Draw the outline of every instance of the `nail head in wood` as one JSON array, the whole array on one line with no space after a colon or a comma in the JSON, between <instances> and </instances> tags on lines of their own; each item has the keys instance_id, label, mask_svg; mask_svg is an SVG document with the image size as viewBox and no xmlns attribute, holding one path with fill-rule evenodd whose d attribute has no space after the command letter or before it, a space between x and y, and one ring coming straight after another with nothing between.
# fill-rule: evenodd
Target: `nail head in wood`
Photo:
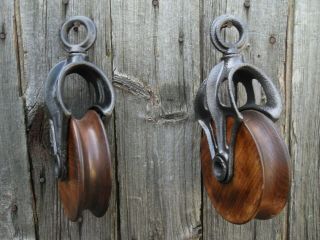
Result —
<instances>
[{"instance_id":1,"label":"nail head in wood","mask_svg":"<svg viewBox=\"0 0 320 240\"><path fill-rule=\"evenodd\" d=\"M5 39L6 37L6 33L2 32L0 34L0 39Z\"/></svg>"},{"instance_id":2,"label":"nail head in wood","mask_svg":"<svg viewBox=\"0 0 320 240\"><path fill-rule=\"evenodd\" d=\"M11 209L13 213L16 213L18 209L18 208L16 204L15 203L12 207L12 209Z\"/></svg>"},{"instance_id":3,"label":"nail head in wood","mask_svg":"<svg viewBox=\"0 0 320 240\"><path fill-rule=\"evenodd\" d=\"M245 8L250 8L250 0L245 0L244 5Z\"/></svg>"},{"instance_id":4,"label":"nail head in wood","mask_svg":"<svg viewBox=\"0 0 320 240\"><path fill-rule=\"evenodd\" d=\"M272 45L276 43L276 39L274 35L271 35L269 39L269 41Z\"/></svg>"},{"instance_id":5,"label":"nail head in wood","mask_svg":"<svg viewBox=\"0 0 320 240\"><path fill-rule=\"evenodd\" d=\"M44 177L40 177L39 182L40 180L41 185L43 183L45 183L45 178Z\"/></svg>"},{"instance_id":6,"label":"nail head in wood","mask_svg":"<svg viewBox=\"0 0 320 240\"><path fill-rule=\"evenodd\" d=\"M159 4L159 0L153 0L152 2L153 6L158 6Z\"/></svg>"},{"instance_id":7,"label":"nail head in wood","mask_svg":"<svg viewBox=\"0 0 320 240\"><path fill-rule=\"evenodd\" d=\"M75 21L77 22L74 22L74 25L73 30L76 32L78 32L79 28L81 24L79 21Z\"/></svg>"}]
</instances>

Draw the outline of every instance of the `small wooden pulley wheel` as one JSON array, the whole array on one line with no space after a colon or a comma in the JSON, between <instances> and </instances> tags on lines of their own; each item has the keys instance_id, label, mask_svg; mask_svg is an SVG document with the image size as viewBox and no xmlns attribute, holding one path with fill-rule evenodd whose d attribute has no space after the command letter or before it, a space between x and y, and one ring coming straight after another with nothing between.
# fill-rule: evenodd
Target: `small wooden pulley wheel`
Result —
<instances>
[{"instance_id":1,"label":"small wooden pulley wheel","mask_svg":"<svg viewBox=\"0 0 320 240\"><path fill-rule=\"evenodd\" d=\"M88 17L78 16L70 19L63 25L60 36L69 54L67 59L57 64L50 72L46 81L45 98L50 117L50 126L51 140L55 157L55 173L58 180L58 186L60 198L64 207L64 211L70 220L76 221L84 209L89 209L95 216L100 217L104 215L108 207L111 190L111 159L108 141L105 131L103 123L101 118L107 116L111 115L114 105L114 93L113 88L110 82L103 72L96 66L88 61L87 51L95 41L96 37L96 29L94 24ZM63 88L66 76L75 73L83 77L89 85L90 94L95 97L94 103L81 119L76 119L65 105L63 101ZM67 37L70 30L75 23L79 23L84 25L87 31L87 36L84 41L78 44L71 44Z\"/></svg>"},{"instance_id":2,"label":"small wooden pulley wheel","mask_svg":"<svg viewBox=\"0 0 320 240\"><path fill-rule=\"evenodd\" d=\"M103 216L107 209L111 191L111 159L108 141L103 124L98 114L93 110L89 110L82 119L78 120L74 118L70 118L68 140L68 156L67 167L68 171L66 179L58 182L58 186L60 197L64 207L65 213L72 221L77 220L83 210L86 209L90 210L95 216L99 217Z\"/></svg>"},{"instance_id":3,"label":"small wooden pulley wheel","mask_svg":"<svg viewBox=\"0 0 320 240\"><path fill-rule=\"evenodd\" d=\"M290 157L286 146L275 126L274 122L279 118L282 108L279 94L272 82L261 70L252 65L245 63L239 52L244 44L246 29L243 23L232 16L221 16L214 21L211 30L211 40L218 50L224 53L223 61L215 66L206 80L201 84L195 100L195 111L197 119L204 131L201 142L201 163L204 184L213 205L219 214L228 221L237 224L242 224L254 219L269 219L279 214L286 204L291 184L289 161ZM239 30L239 41L233 44L222 42L220 35L221 29L231 23ZM253 80L257 80L263 89L267 100L265 104L261 105L256 104L256 98L253 88ZM247 102L241 107L237 106L238 97L237 86L240 82L244 85L247 96ZM222 89L221 84L227 80L228 88L225 93L228 97L230 104L223 103L220 99Z\"/></svg>"}]
</instances>

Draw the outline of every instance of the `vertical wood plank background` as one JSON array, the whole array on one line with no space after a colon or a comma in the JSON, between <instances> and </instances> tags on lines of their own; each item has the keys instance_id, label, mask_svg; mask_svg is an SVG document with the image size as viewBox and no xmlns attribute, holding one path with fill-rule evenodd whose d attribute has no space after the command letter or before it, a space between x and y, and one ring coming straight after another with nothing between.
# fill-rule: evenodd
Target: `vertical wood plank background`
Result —
<instances>
[{"instance_id":1,"label":"vertical wood plank background","mask_svg":"<svg viewBox=\"0 0 320 240\"><path fill-rule=\"evenodd\" d=\"M319 151L320 139L319 120L320 84L318 78L320 71L319 67L320 63L319 54L320 54L318 37L314 30L318 25L320 18L319 14L320 2L316 0L309 1L296 1L294 8L294 19L292 66L291 101L290 132L290 136L293 174L293 182L289 207L289 231L288 236L292 239L320 239L320 174Z\"/></svg>"},{"instance_id":2,"label":"vertical wood plank background","mask_svg":"<svg viewBox=\"0 0 320 240\"><path fill-rule=\"evenodd\" d=\"M0 48L0 121L0 222L0 239L35 239L34 222L33 203L34 195L33 197L30 181L30 172L27 149L23 98L21 92L21 80L19 70L19 52L17 48L18 39L17 26L15 19L15 5L13 1L5 1L0 8L0 25L1 29Z\"/></svg>"},{"instance_id":3,"label":"vertical wood plank background","mask_svg":"<svg viewBox=\"0 0 320 240\"><path fill-rule=\"evenodd\" d=\"M0 239L128 239L132 240L157 239L251 239L320 240L320 130L319 98L320 85L317 78L320 73L319 44L317 27L320 21L320 2L316 0L196 0L35 0L31 1L15 0L0 0L0 216ZM210 42L209 29L212 20L223 14L232 14L243 19L249 27L249 45L244 49L245 60L260 67L270 76L281 91L284 110L278 126L287 142L292 159L292 186L289 204L280 215L270 221L253 221L245 225L239 226L227 223L215 212L202 185L199 152L200 128L194 119L193 100L200 84L206 77L213 66L220 61L221 54L216 51ZM93 19L97 26L97 41L89 53L90 60L105 71L116 89L116 104L113 116L105 123L113 157L113 188L111 204L106 215L101 218L96 218L86 211L77 223L70 223L64 215L53 174L53 158L50 147L48 129L48 116L44 106L43 91L45 80L50 69L67 55L62 48L58 35L60 27L65 20L74 15L84 15ZM81 112L89 100L84 87L79 78L72 78L67 84L68 94L66 98L75 111Z\"/></svg>"},{"instance_id":4,"label":"vertical wood plank background","mask_svg":"<svg viewBox=\"0 0 320 240\"><path fill-rule=\"evenodd\" d=\"M196 239L199 235L201 200L201 180L198 161L199 147L199 129L193 119L193 100L200 82L199 3L195 1L139 1L112 1L111 13L113 25L114 83L117 88L117 101L115 113L116 127L119 192L120 223L121 239Z\"/></svg>"}]
</instances>

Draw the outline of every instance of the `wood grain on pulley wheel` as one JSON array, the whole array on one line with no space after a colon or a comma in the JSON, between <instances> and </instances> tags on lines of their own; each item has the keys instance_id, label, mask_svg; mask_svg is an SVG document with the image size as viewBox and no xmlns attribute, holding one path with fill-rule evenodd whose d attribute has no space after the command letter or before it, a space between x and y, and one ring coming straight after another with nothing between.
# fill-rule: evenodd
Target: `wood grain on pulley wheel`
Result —
<instances>
[{"instance_id":1,"label":"wood grain on pulley wheel","mask_svg":"<svg viewBox=\"0 0 320 240\"><path fill-rule=\"evenodd\" d=\"M261 219L268 219L278 214L284 207L287 201L290 185L289 154L286 146L279 134L274 123L263 114L252 110L247 110L242 112L243 116L243 121L240 126L237 133L234 149L234 174L229 183L222 183L218 182L213 174L212 162L206 138L204 134L201 141L201 159L204 184L213 205L219 214L228 221L237 224L242 224L247 222L254 218ZM234 121L228 117L227 126L227 131L229 136Z\"/></svg>"},{"instance_id":2,"label":"wood grain on pulley wheel","mask_svg":"<svg viewBox=\"0 0 320 240\"><path fill-rule=\"evenodd\" d=\"M68 147L68 157L67 162L68 172L66 180L59 180L58 185L60 197L63 204L65 214L73 221L77 220L83 210L87 209L91 211L95 216L100 217L104 215L108 207L111 190L111 163L109 146L108 141L102 121L97 113L90 109L81 120L71 118L69 124Z\"/></svg>"}]
</instances>

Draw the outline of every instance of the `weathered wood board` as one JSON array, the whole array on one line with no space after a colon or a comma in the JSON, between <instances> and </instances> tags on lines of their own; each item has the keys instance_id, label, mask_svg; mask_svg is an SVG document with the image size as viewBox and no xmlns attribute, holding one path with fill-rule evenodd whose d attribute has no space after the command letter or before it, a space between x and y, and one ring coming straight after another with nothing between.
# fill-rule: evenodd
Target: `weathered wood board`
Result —
<instances>
[{"instance_id":1,"label":"weathered wood board","mask_svg":"<svg viewBox=\"0 0 320 240\"><path fill-rule=\"evenodd\" d=\"M123 1L112 1L111 11L113 23L114 84L117 89L116 120L116 135L120 200L120 227L122 239L198 239L201 226L201 185L199 159L199 128L193 118L193 100L200 82L199 1L141 1L137 2L121 0Z\"/></svg>"},{"instance_id":2,"label":"weathered wood board","mask_svg":"<svg viewBox=\"0 0 320 240\"><path fill-rule=\"evenodd\" d=\"M15 0L0 0L0 210L0 239L205 239L293 239L320 239L320 222L319 125L319 86L317 78L320 66L317 27L320 20L320 2L316 0L305 1L285 0L226 0L178 0L174 1L164 0L35 0L31 1ZM284 110L278 125L288 144L292 158L292 171L293 183L288 207L281 215L270 221L254 221L242 226L233 225L223 220L213 208L202 185L199 154L200 140L200 128L194 119L193 100L201 81L205 79L212 67L220 60L221 54L216 51L210 41L209 28L213 18L223 14L233 14L243 19L249 27L249 44L244 51L247 61L260 67L270 76L281 90ZM106 122L107 130L113 157L113 188L111 205L105 217L97 219L87 212L78 223L71 223L66 219L58 196L48 132L48 116L44 106L44 83L50 69L67 55L63 49L58 34L61 25L69 16L85 15L93 19L97 26L97 41L89 53L90 60L105 71L116 89L116 105L113 117ZM77 77L72 77L65 87L69 90L66 100L79 114L89 102L85 84ZM81 33L72 33L75 40L84 37Z\"/></svg>"},{"instance_id":3,"label":"weathered wood board","mask_svg":"<svg viewBox=\"0 0 320 240\"><path fill-rule=\"evenodd\" d=\"M0 239L35 239L35 231L33 221L33 200L32 187L30 179L30 171L28 158L23 100L21 94L21 85L19 71L20 58L17 46L18 42L18 36L14 1L5 1L0 8L0 107Z\"/></svg>"},{"instance_id":4,"label":"weathered wood board","mask_svg":"<svg viewBox=\"0 0 320 240\"><path fill-rule=\"evenodd\" d=\"M316 31L320 21L320 2L316 0L308 1L295 1L294 18L293 44L292 61L292 73L291 96L290 136L293 173L293 181L289 213L289 230L288 235L289 239L304 239L315 240L320 238L320 165L319 161L320 157L320 133L319 126L320 122L319 113L320 109L319 105L320 101L320 83L318 77L320 73L319 42L319 36Z\"/></svg>"}]
</instances>

